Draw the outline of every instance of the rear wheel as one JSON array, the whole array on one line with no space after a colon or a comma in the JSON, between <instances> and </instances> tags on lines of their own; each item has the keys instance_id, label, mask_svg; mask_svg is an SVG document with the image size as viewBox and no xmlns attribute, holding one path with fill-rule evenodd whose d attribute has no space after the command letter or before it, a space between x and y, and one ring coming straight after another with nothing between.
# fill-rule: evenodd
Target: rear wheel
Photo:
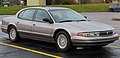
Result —
<instances>
[{"instance_id":1,"label":"rear wheel","mask_svg":"<svg viewBox=\"0 0 120 58\"><path fill-rule=\"evenodd\" d=\"M72 43L71 42L70 37L66 32L62 31L61 31L59 32L58 32L55 38L55 42L57 47L59 51L67 51L72 49L76 47L73 47Z\"/></svg>"},{"instance_id":2,"label":"rear wheel","mask_svg":"<svg viewBox=\"0 0 120 58\"><path fill-rule=\"evenodd\" d=\"M8 33L9 35L10 40L13 42L18 42L20 39L20 37L15 27L13 26L12 25L9 29Z\"/></svg>"}]
</instances>

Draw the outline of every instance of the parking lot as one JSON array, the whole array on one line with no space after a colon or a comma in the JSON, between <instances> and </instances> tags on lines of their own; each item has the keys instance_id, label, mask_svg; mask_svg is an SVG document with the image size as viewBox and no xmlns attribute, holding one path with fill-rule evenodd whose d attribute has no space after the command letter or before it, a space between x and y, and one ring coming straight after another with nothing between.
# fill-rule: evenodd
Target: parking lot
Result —
<instances>
[{"instance_id":1,"label":"parking lot","mask_svg":"<svg viewBox=\"0 0 120 58\"><path fill-rule=\"evenodd\" d=\"M77 50L66 52L61 52L57 51L55 45L51 43L49 43L38 41L28 39L24 39L22 40L18 43L13 43L6 39L8 39L8 36L0 31L0 58L62 58L60 57L65 58L120 58L120 40L117 41L111 44L110 44L107 46L100 48L84 48L78 47ZM120 21L112 21L112 18L120 18L120 13L104 12L95 12L91 13L81 13L82 15L87 16L88 19L94 21L105 23L110 25L114 27L115 29L116 27L116 31L119 35L120 33ZM0 22L1 20L1 19L8 16L13 16L11 15L0 15Z\"/></svg>"}]
</instances>

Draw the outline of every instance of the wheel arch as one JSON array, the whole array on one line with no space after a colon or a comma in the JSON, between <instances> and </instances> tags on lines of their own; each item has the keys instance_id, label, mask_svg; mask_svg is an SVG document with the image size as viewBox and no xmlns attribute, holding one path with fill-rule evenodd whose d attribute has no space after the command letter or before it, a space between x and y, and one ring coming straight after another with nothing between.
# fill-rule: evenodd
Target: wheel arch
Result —
<instances>
[{"instance_id":1,"label":"wheel arch","mask_svg":"<svg viewBox=\"0 0 120 58\"><path fill-rule=\"evenodd\" d=\"M53 35L54 41L55 39L55 37L57 33L61 31L65 31L70 37L71 35L71 34L68 30L64 29L56 29Z\"/></svg>"},{"instance_id":2,"label":"wheel arch","mask_svg":"<svg viewBox=\"0 0 120 58\"><path fill-rule=\"evenodd\" d=\"M9 28L12 26L15 26L13 27L17 28L16 25L11 23L11 24L8 25L7 30L7 34L9 32Z\"/></svg>"}]
</instances>

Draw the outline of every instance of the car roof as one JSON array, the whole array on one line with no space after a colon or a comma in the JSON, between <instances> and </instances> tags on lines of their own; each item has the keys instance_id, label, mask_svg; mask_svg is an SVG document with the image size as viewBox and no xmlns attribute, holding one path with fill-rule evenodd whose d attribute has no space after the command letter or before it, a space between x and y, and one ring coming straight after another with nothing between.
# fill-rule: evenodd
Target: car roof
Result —
<instances>
[{"instance_id":1,"label":"car roof","mask_svg":"<svg viewBox=\"0 0 120 58\"><path fill-rule=\"evenodd\" d=\"M28 8L24 8L17 12L16 15L16 16L22 11L26 9L33 9L31 8L38 9L43 9L48 10L61 9L68 9L70 8L58 7L26 7Z\"/></svg>"},{"instance_id":2,"label":"car roof","mask_svg":"<svg viewBox=\"0 0 120 58\"><path fill-rule=\"evenodd\" d=\"M43 9L48 10L59 9L67 9L69 8L59 7L29 7L26 9L32 8Z\"/></svg>"}]
</instances>

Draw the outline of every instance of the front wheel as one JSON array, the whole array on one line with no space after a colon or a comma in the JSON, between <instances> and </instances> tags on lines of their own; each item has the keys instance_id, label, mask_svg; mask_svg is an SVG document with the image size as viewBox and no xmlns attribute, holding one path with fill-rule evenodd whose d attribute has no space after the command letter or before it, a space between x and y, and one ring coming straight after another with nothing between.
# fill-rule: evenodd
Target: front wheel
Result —
<instances>
[{"instance_id":1,"label":"front wheel","mask_svg":"<svg viewBox=\"0 0 120 58\"><path fill-rule=\"evenodd\" d=\"M18 42L20 39L20 37L15 27L13 26L12 25L9 29L8 33L9 35L10 40L13 42Z\"/></svg>"},{"instance_id":2,"label":"front wheel","mask_svg":"<svg viewBox=\"0 0 120 58\"><path fill-rule=\"evenodd\" d=\"M73 46L71 42L70 37L66 32L62 31L61 31L59 32L58 32L55 38L56 45L59 51L67 51L74 48L73 47Z\"/></svg>"}]
</instances>

